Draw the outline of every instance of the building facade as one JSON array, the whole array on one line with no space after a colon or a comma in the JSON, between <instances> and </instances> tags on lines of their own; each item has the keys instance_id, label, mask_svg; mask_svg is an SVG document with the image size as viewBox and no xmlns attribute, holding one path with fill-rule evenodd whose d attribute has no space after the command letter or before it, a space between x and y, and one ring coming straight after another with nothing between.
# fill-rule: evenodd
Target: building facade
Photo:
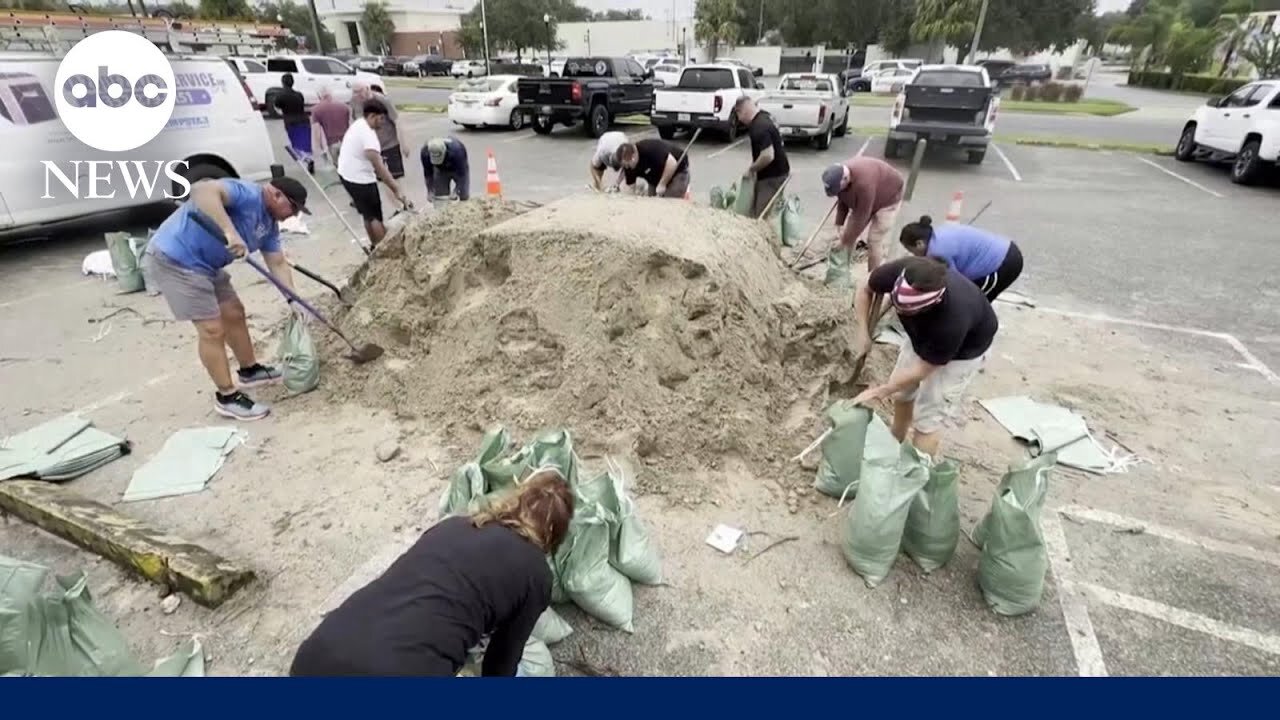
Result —
<instances>
[{"instance_id":1,"label":"building facade","mask_svg":"<svg viewBox=\"0 0 1280 720\"><path fill-rule=\"evenodd\" d=\"M338 50L365 55L397 55L408 56L432 54L454 59L464 57L459 37L461 19L469 4L464 0L386 0L386 5L395 30L389 47L372 47L360 22L366 0L315 0L316 9L321 21L335 37Z\"/></svg>"}]
</instances>

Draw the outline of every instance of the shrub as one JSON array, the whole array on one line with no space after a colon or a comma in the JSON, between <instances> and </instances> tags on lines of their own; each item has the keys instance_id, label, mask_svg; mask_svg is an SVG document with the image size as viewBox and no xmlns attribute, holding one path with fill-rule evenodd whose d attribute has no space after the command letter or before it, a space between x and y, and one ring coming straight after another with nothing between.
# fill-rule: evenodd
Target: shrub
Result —
<instances>
[{"instance_id":1,"label":"shrub","mask_svg":"<svg viewBox=\"0 0 1280 720\"><path fill-rule=\"evenodd\" d=\"M1071 66L1064 66L1059 67L1056 72L1056 80L1070 80L1073 78L1074 70Z\"/></svg>"},{"instance_id":2,"label":"shrub","mask_svg":"<svg viewBox=\"0 0 1280 720\"><path fill-rule=\"evenodd\" d=\"M1025 88L1024 100L1029 101L1034 101L1039 100L1043 90L1043 86L1030 85Z\"/></svg>"},{"instance_id":3,"label":"shrub","mask_svg":"<svg viewBox=\"0 0 1280 720\"><path fill-rule=\"evenodd\" d=\"M1216 95L1227 95L1248 83L1247 79L1225 77L1209 74L1187 74L1178 76L1168 72L1135 70L1130 72L1128 83L1134 86L1170 90L1178 90Z\"/></svg>"},{"instance_id":4,"label":"shrub","mask_svg":"<svg viewBox=\"0 0 1280 720\"><path fill-rule=\"evenodd\" d=\"M1025 85L1017 84L1012 87L1010 94L1010 99L1013 101L1023 101L1025 98L1027 89Z\"/></svg>"},{"instance_id":5,"label":"shrub","mask_svg":"<svg viewBox=\"0 0 1280 720\"><path fill-rule=\"evenodd\" d=\"M1074 84L1066 86L1063 92L1063 101L1070 103L1075 103L1080 101L1084 93L1084 89L1082 85Z\"/></svg>"},{"instance_id":6,"label":"shrub","mask_svg":"<svg viewBox=\"0 0 1280 720\"><path fill-rule=\"evenodd\" d=\"M1064 88L1062 84L1055 82L1049 82L1042 87L1040 91L1040 99L1045 102L1059 102L1062 96Z\"/></svg>"}]
</instances>

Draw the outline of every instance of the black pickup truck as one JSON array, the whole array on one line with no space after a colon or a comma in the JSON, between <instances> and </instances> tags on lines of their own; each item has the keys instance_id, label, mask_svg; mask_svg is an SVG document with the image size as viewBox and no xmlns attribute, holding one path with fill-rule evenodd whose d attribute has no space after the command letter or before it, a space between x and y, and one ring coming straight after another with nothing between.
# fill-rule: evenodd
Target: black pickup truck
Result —
<instances>
[{"instance_id":1,"label":"black pickup truck","mask_svg":"<svg viewBox=\"0 0 1280 720\"><path fill-rule=\"evenodd\" d=\"M993 133L999 102L998 92L982 66L923 66L904 88L893 109L885 149L885 158L895 158L907 151L920 139L927 140L930 147L942 145L966 150L969 164L982 164Z\"/></svg>"},{"instance_id":2,"label":"black pickup truck","mask_svg":"<svg viewBox=\"0 0 1280 720\"><path fill-rule=\"evenodd\" d=\"M650 113L653 101L652 74L630 57L577 57L566 60L561 77L541 78L521 78L517 85L518 109L527 115L536 133L549 134L556 124L570 125L583 121L585 133L596 139L607 131L614 118L625 115Z\"/></svg>"}]
</instances>

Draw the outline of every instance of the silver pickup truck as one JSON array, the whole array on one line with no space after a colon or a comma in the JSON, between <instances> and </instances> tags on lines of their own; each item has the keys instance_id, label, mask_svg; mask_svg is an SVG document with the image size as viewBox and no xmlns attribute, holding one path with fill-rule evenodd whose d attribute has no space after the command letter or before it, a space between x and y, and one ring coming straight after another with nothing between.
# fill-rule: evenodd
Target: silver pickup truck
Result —
<instances>
[{"instance_id":1,"label":"silver pickup truck","mask_svg":"<svg viewBox=\"0 0 1280 720\"><path fill-rule=\"evenodd\" d=\"M760 108L771 115L784 140L801 139L812 141L817 149L824 150L829 148L832 138L845 136L848 129L849 111L848 92L835 74L793 73L780 77L778 90L767 93L758 101Z\"/></svg>"}]
</instances>

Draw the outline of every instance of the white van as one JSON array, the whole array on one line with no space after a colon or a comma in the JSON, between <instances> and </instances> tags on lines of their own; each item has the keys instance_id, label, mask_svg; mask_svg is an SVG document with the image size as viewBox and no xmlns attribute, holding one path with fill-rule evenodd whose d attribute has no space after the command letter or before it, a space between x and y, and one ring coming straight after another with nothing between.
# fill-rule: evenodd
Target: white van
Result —
<instances>
[{"instance_id":1,"label":"white van","mask_svg":"<svg viewBox=\"0 0 1280 720\"><path fill-rule=\"evenodd\" d=\"M96 151L75 139L58 118L53 87L60 59L50 53L0 52L0 139L7 151L0 155L0 240L34 239L65 231L89 228L106 232L123 228L122 223L136 211L172 209L172 201L165 198L165 191L182 192L182 187L162 174L150 195L131 196L119 171L100 185L94 198L86 168L75 177L73 161L143 161L143 167L154 168L156 162L183 161L189 164L181 174L191 182L204 178L233 177L262 182L272 178L274 152L263 117L254 109L247 88L233 66L221 58L176 55L170 58L176 78L178 102L167 127L156 138L140 148L122 154ZM47 171L44 161L52 161L78 183L79 199Z\"/></svg>"}]
</instances>

